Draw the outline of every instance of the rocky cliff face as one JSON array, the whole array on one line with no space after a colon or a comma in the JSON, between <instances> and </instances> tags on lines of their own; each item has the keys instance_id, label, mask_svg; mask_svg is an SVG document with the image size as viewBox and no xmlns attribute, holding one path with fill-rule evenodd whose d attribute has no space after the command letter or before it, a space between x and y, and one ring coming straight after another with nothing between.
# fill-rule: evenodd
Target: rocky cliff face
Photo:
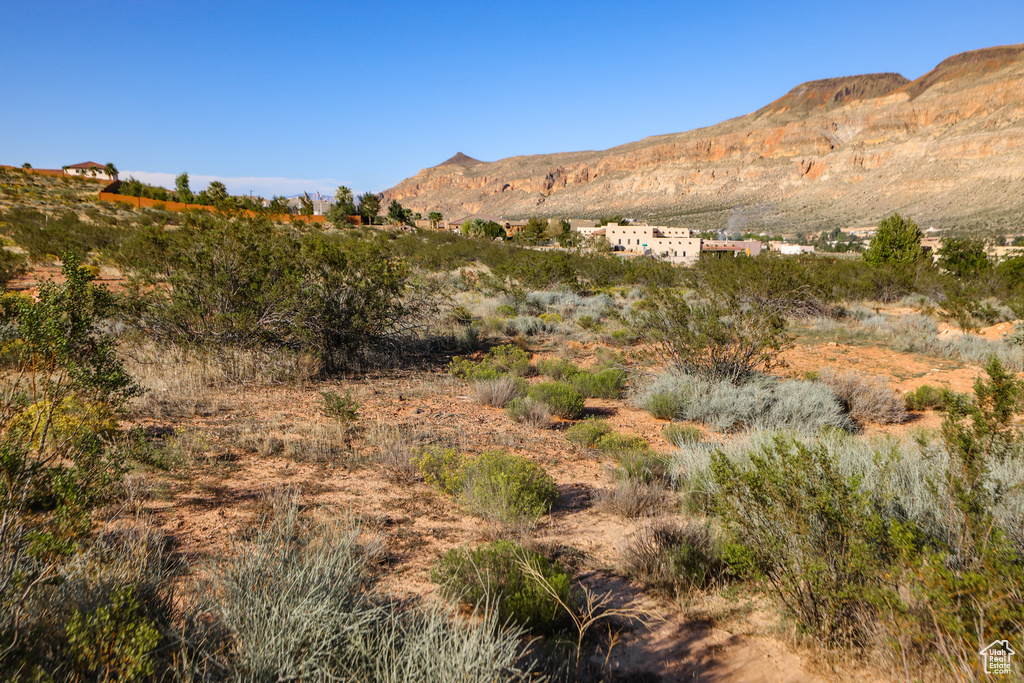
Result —
<instances>
[{"instance_id":1,"label":"rocky cliff face","mask_svg":"<svg viewBox=\"0 0 1024 683\"><path fill-rule=\"evenodd\" d=\"M872 224L895 210L911 216L924 226L967 229L1024 228L1024 45L991 48L955 55L912 83L898 74L874 74L814 81L800 85L776 101L748 115L689 132L652 137L607 150L515 157L485 163L460 154L439 165L426 169L385 192L384 206L393 199L423 214L437 209L451 219L477 211L517 218L531 216L591 217L616 213L702 229L724 228L790 231Z\"/></svg>"}]
</instances>

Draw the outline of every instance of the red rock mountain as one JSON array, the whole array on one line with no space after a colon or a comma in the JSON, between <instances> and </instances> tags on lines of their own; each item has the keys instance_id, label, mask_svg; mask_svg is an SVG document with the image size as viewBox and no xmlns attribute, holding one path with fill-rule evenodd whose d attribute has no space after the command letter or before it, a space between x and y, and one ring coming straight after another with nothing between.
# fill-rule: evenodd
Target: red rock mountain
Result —
<instances>
[{"instance_id":1,"label":"red rock mountain","mask_svg":"<svg viewBox=\"0 0 1024 683\"><path fill-rule=\"evenodd\" d=\"M1024 230L1024 44L983 49L952 56L914 82L890 72L807 82L755 112L708 127L681 133L656 136L606 150L514 157L492 162L479 161L460 153L440 165L422 171L385 192L383 206L393 199L418 212L441 211L447 219L478 211L516 218L531 216L591 217L618 214L704 229L734 228L791 231L872 224L895 210L910 216L924 226L977 230L989 228Z\"/></svg>"}]
</instances>

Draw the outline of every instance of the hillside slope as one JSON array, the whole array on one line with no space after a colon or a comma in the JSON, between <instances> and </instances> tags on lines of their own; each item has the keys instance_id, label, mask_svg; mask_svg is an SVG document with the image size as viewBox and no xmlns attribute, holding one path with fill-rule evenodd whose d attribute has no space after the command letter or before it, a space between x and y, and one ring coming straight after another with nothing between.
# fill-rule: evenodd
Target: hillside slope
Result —
<instances>
[{"instance_id":1,"label":"hillside slope","mask_svg":"<svg viewBox=\"0 0 1024 683\"><path fill-rule=\"evenodd\" d=\"M651 137L607 150L514 157L483 163L460 153L440 165L422 171L385 192L384 206L393 199L419 212L439 210L448 218L481 211L513 218L533 215L586 217L618 213L704 229L721 228L792 230L871 224L895 210L911 215L924 225L972 230L1018 226L1024 207L1024 44L984 49L952 56L913 82L890 72L807 82L751 114L687 132Z\"/></svg>"}]
</instances>

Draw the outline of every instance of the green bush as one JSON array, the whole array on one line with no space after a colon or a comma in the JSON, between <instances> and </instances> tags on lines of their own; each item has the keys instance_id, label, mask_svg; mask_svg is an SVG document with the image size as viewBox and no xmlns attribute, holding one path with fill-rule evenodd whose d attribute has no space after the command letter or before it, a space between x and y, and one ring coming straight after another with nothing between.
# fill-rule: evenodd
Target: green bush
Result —
<instances>
[{"instance_id":1,"label":"green bush","mask_svg":"<svg viewBox=\"0 0 1024 683\"><path fill-rule=\"evenodd\" d=\"M553 478L539 465L521 456L509 454L499 450L491 450L466 461L462 469L463 486L462 501L467 508L478 515L505 523L512 523L535 518L547 513L559 498L558 488Z\"/></svg>"},{"instance_id":2,"label":"green bush","mask_svg":"<svg viewBox=\"0 0 1024 683\"><path fill-rule=\"evenodd\" d=\"M621 479L643 484L658 482L668 484L672 481L668 471L668 460L663 456L648 449L619 451L615 456L617 466L615 472L616 476Z\"/></svg>"},{"instance_id":3,"label":"green bush","mask_svg":"<svg viewBox=\"0 0 1024 683\"><path fill-rule=\"evenodd\" d=\"M509 344L492 348L478 364L468 359L460 356L454 357L447 368L453 376L468 380L481 380L494 379L502 375L525 376L531 371L529 354L515 345Z\"/></svg>"},{"instance_id":4,"label":"green bush","mask_svg":"<svg viewBox=\"0 0 1024 683\"><path fill-rule=\"evenodd\" d=\"M109 603L100 606L88 613L77 611L65 625L69 653L75 661L77 675L129 681L138 680L152 675L154 670L151 655L159 640L159 633L156 627L142 612L132 586L125 586L115 590L111 595Z\"/></svg>"},{"instance_id":5,"label":"green bush","mask_svg":"<svg viewBox=\"0 0 1024 683\"><path fill-rule=\"evenodd\" d=\"M426 483L449 495L458 495L464 487L464 476L463 471L464 459L455 448L432 448L423 450L420 454L411 459L412 464L418 468Z\"/></svg>"},{"instance_id":6,"label":"green bush","mask_svg":"<svg viewBox=\"0 0 1024 683\"><path fill-rule=\"evenodd\" d=\"M607 435L611 434L613 430L606 420L590 418L573 424L566 432L567 439L571 442L583 447L592 448L596 448L601 439Z\"/></svg>"},{"instance_id":7,"label":"green bush","mask_svg":"<svg viewBox=\"0 0 1024 683\"><path fill-rule=\"evenodd\" d=\"M125 238L126 230L116 224L81 220L73 210L66 210L56 216L49 216L41 211L20 207L15 207L2 214L0 218L6 225L6 230L18 245L24 247L32 258L71 253L81 260L91 252L100 251L111 254Z\"/></svg>"},{"instance_id":8,"label":"green bush","mask_svg":"<svg viewBox=\"0 0 1024 683\"><path fill-rule=\"evenodd\" d=\"M537 364L537 369L539 373L548 377L554 380L566 380L571 378L581 372L580 368L574 363L567 359L542 359Z\"/></svg>"},{"instance_id":9,"label":"green bush","mask_svg":"<svg viewBox=\"0 0 1024 683\"><path fill-rule=\"evenodd\" d=\"M352 396L349 390L344 397L332 391L321 391L320 394L322 398L321 403L321 409L326 416L336 418L344 422L350 422L355 421L358 417L358 410L361 406Z\"/></svg>"},{"instance_id":10,"label":"green bush","mask_svg":"<svg viewBox=\"0 0 1024 683\"><path fill-rule=\"evenodd\" d=\"M458 548L448 551L432 572L431 577L447 595L460 599L473 606L484 604L496 606L500 618L511 620L537 633L554 634L572 625L571 616L559 602L574 606L575 598L570 577L563 571L557 562L550 562L542 556L509 541L500 540L474 549ZM549 588L543 586L522 568L526 562L547 582ZM550 594L549 589L554 591L558 599Z\"/></svg>"},{"instance_id":11,"label":"green bush","mask_svg":"<svg viewBox=\"0 0 1024 683\"><path fill-rule=\"evenodd\" d=\"M503 304L496 307L495 311L495 315L506 318L515 317L518 313L515 307L507 304Z\"/></svg>"},{"instance_id":12,"label":"green bush","mask_svg":"<svg viewBox=\"0 0 1024 683\"><path fill-rule=\"evenodd\" d=\"M641 399L641 407L657 419L668 420L672 420L676 418L684 407L684 399L680 394L666 391L648 394Z\"/></svg>"},{"instance_id":13,"label":"green bush","mask_svg":"<svg viewBox=\"0 0 1024 683\"><path fill-rule=\"evenodd\" d=\"M944 407L949 395L949 389L938 388L925 384L912 391L908 392L904 395L904 402L906 409L910 410L919 411L930 409L935 409L940 410Z\"/></svg>"},{"instance_id":14,"label":"green bush","mask_svg":"<svg viewBox=\"0 0 1024 683\"><path fill-rule=\"evenodd\" d=\"M596 446L598 450L607 455L616 456L626 453L631 453L641 451L648 451L650 447L648 443L643 437L631 435L627 435L615 432L610 432L601 438L598 442Z\"/></svg>"},{"instance_id":15,"label":"green bush","mask_svg":"<svg viewBox=\"0 0 1024 683\"><path fill-rule=\"evenodd\" d=\"M801 627L830 643L862 643L873 609L872 605L889 589L879 579L892 552L887 543L888 531L859 488L858 477L846 478L838 470L834 457L825 446L811 446L779 437L769 446L748 454L749 465L742 466L719 451L711 455L711 469L718 492L715 498L715 508L729 535L723 554L732 568L744 577L760 581L773 592Z\"/></svg>"},{"instance_id":16,"label":"green bush","mask_svg":"<svg viewBox=\"0 0 1024 683\"><path fill-rule=\"evenodd\" d=\"M569 384L581 394L586 397L613 399L619 398L624 390L627 376L624 371L610 367L597 373L581 372L569 378Z\"/></svg>"},{"instance_id":17,"label":"green bush","mask_svg":"<svg viewBox=\"0 0 1024 683\"><path fill-rule=\"evenodd\" d=\"M457 496L464 507L474 514L504 523L513 523L534 518L547 513L558 500L559 494L557 486L552 477L539 465L525 458L498 450L487 451L474 458L466 458L453 449L431 449L412 459L428 484L447 494Z\"/></svg>"},{"instance_id":18,"label":"green bush","mask_svg":"<svg viewBox=\"0 0 1024 683\"><path fill-rule=\"evenodd\" d=\"M570 385L564 382L547 382L532 386L528 398L547 404L552 414L564 419L575 420L583 416L585 397L577 391Z\"/></svg>"}]
</instances>

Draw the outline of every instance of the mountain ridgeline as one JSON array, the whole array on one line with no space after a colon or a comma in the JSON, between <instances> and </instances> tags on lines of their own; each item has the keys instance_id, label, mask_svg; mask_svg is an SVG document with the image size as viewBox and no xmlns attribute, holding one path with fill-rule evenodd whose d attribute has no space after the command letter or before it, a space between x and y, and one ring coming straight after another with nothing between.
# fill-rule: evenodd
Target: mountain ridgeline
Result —
<instances>
[{"instance_id":1,"label":"mountain ridgeline","mask_svg":"<svg viewBox=\"0 0 1024 683\"><path fill-rule=\"evenodd\" d=\"M384 193L384 206L394 199L417 212L441 211L448 219L479 211L514 218L533 216L590 217L618 214L699 229L731 229L784 232L873 224L894 210L912 216L922 225L976 233L1024 228L1024 44L976 50L950 57L913 82L894 72L808 81L751 114L687 132L656 136L606 150L513 157L487 163L461 153L402 182Z\"/></svg>"}]
</instances>

